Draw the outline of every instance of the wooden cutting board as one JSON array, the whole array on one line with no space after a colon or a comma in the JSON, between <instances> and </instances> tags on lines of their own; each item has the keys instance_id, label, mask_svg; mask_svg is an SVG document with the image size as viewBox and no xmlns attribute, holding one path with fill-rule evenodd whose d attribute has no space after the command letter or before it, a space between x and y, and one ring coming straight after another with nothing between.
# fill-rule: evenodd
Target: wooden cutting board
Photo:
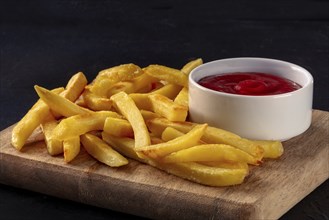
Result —
<instances>
[{"instance_id":1,"label":"wooden cutting board","mask_svg":"<svg viewBox=\"0 0 329 220\"><path fill-rule=\"evenodd\" d=\"M12 126L2 131L0 138L0 179L1 183L83 203L141 216L152 218L181 219L277 219L312 191L329 177L329 142L328 127L329 112L314 110L312 125L305 133L283 143L285 148L285 154L278 160L268 160L260 167L253 168L243 184L231 187L210 187L190 182L166 173L150 166L131 160L128 166L117 168L111 168L97 162L82 150L77 158L69 164L64 163L62 156L52 157L47 154L44 142L34 143L24 147L22 152L19 152L11 146L10 142Z\"/></svg>"}]
</instances>

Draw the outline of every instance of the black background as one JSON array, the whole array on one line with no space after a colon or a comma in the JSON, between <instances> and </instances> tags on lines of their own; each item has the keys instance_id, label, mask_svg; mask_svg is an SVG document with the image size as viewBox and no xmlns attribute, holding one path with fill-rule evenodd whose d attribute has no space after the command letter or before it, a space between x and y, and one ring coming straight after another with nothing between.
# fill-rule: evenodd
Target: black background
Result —
<instances>
[{"instance_id":1,"label":"black background","mask_svg":"<svg viewBox=\"0 0 329 220\"><path fill-rule=\"evenodd\" d=\"M257 0L189 1L169 0L165 1L137 0L121 1L117 0L105 1L92 0L14 1L0 1L1 30L0 45L0 74L1 78L0 97L0 131L18 121L37 99L33 86L37 84L47 88L53 88L65 85L71 75L82 70L91 81L101 69L124 63L133 63L143 66L155 63L180 68L189 60L201 57L206 62L218 59L236 57L265 57L288 61L302 66L311 72L315 82L313 108L329 111L328 79L329 75L329 4L326 0L276 1ZM71 219L77 217L81 219L125 219L133 217L129 215L56 198L0 184L0 214L9 219L25 218L30 219L46 218L51 219ZM281 219L329 219L328 207L329 201L329 185L328 180L285 214Z\"/></svg>"}]
</instances>

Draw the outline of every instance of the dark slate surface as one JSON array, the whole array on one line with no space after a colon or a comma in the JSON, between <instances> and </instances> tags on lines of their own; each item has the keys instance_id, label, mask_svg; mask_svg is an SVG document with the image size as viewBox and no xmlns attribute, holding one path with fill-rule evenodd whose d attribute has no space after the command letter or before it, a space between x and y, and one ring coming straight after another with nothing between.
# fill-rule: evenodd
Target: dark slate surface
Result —
<instances>
[{"instance_id":1,"label":"dark slate surface","mask_svg":"<svg viewBox=\"0 0 329 220\"><path fill-rule=\"evenodd\" d=\"M34 102L37 98L32 85L37 84L49 88L63 86L72 74L82 70L90 80L102 69L119 64L132 62L141 66L156 63L179 68L191 59L202 57L206 62L218 59L236 57L264 57L284 60L303 66L312 73L315 81L313 108L329 111L329 78L329 2L324 0L258 1L237 0L225 1L151 1L144 0L134 1L76 0L62 1L58 0L48 1L1 1L0 6L1 33L0 38L0 126L1 130L16 122ZM81 219L125 219L138 217L81 204L3 185L0 185L0 214L8 219L59 219L71 219L77 217ZM329 219L328 207L329 201L329 183L327 181L318 188L283 216L282 219Z\"/></svg>"}]
</instances>

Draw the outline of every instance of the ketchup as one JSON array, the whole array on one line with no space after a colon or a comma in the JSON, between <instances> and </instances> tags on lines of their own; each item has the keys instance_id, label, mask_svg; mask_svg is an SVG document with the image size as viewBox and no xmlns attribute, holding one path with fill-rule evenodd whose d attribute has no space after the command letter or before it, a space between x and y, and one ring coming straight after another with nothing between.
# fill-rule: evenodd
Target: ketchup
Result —
<instances>
[{"instance_id":1,"label":"ketchup","mask_svg":"<svg viewBox=\"0 0 329 220\"><path fill-rule=\"evenodd\" d=\"M205 87L216 91L234 94L245 95L261 96L266 95L273 95L292 92L302 87L298 84L285 78L265 73L251 72L235 72L233 73L219 74L206 77L203 78L198 81L199 84Z\"/></svg>"}]
</instances>

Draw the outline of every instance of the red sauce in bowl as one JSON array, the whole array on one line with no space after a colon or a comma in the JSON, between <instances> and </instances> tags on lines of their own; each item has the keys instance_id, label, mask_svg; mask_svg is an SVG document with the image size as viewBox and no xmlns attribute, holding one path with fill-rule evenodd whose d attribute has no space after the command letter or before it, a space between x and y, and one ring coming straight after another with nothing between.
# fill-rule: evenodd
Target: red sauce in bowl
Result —
<instances>
[{"instance_id":1,"label":"red sauce in bowl","mask_svg":"<svg viewBox=\"0 0 329 220\"><path fill-rule=\"evenodd\" d=\"M301 88L300 85L288 79L284 78L274 75L265 73L249 72L237 72L233 73L219 74L205 77L199 80L198 83L206 88L221 92L243 95L251 95L255 96L272 95L281 94L291 92Z\"/></svg>"}]
</instances>

